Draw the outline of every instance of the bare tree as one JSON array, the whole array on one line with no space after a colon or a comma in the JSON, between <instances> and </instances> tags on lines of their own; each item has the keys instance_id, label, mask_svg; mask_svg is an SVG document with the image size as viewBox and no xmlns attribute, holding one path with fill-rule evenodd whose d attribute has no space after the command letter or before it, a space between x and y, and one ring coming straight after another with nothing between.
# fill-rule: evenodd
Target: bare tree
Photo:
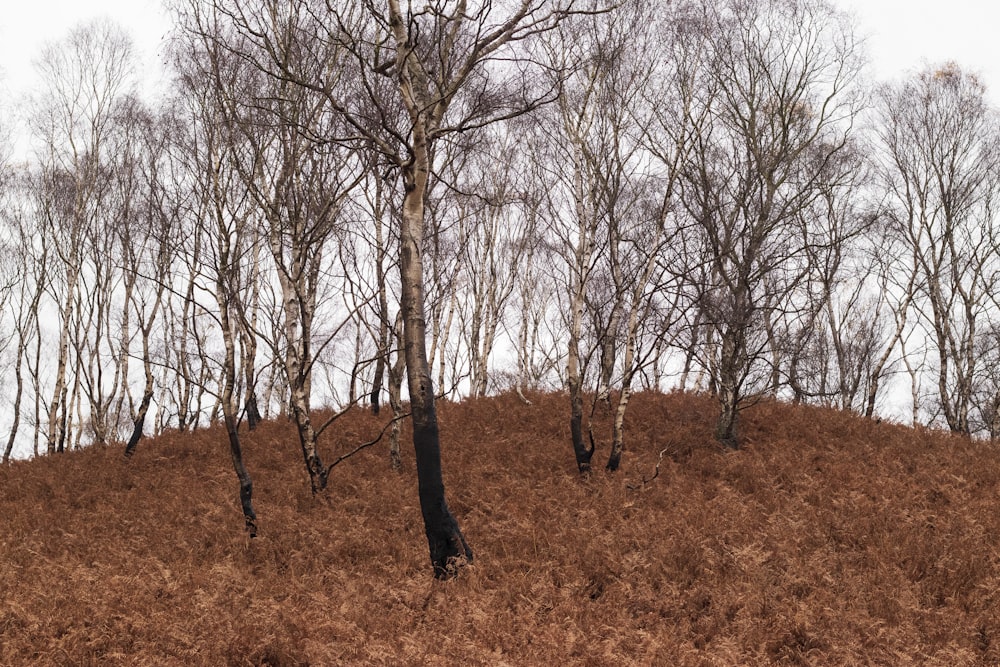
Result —
<instances>
[{"instance_id":1,"label":"bare tree","mask_svg":"<svg viewBox=\"0 0 1000 667\"><path fill-rule=\"evenodd\" d=\"M2 134L4 128L0 126L0 377L5 379L7 353L14 342L14 357L15 393L13 400L11 425L7 441L2 454L2 464L9 461L19 428L21 404L23 393L23 365L22 360L24 317L21 307L28 289L28 281L21 274L27 267L27 261L19 258L16 244L19 239L16 210L16 203L13 199L16 172L10 167L4 154L5 138ZM13 315L8 320L8 313Z\"/></svg>"},{"instance_id":2,"label":"bare tree","mask_svg":"<svg viewBox=\"0 0 1000 667\"><path fill-rule=\"evenodd\" d=\"M707 263L706 282L692 287L712 344L701 361L711 372L721 411L715 437L727 447L739 447L738 414L768 386L772 376L767 363L768 325L779 311L797 308L785 298L807 278L809 232L801 227L802 214L824 189L819 186L847 178L846 165L836 159L845 148L858 103L850 88L858 71L857 45L846 19L824 1L797 0L789 2L728 2L705 6L715 37L710 58L710 85L700 101L709 107L708 121L699 131L696 150L687 167L682 197L693 222L688 248L702 248L687 271L697 276L698 264Z\"/></svg>"},{"instance_id":3,"label":"bare tree","mask_svg":"<svg viewBox=\"0 0 1000 667\"><path fill-rule=\"evenodd\" d=\"M975 421L970 424L974 430L984 430L992 442L1000 439L1000 327L996 321L990 321L978 335L977 351L980 361L972 399L975 410Z\"/></svg>"},{"instance_id":4,"label":"bare tree","mask_svg":"<svg viewBox=\"0 0 1000 667\"><path fill-rule=\"evenodd\" d=\"M534 160L529 160L525 168L528 175L520 203L525 217L524 231L513 247L520 259L517 272L516 303L519 313L515 331L507 332L516 350L517 364L515 388L522 399L526 401L525 392L557 384L550 379L565 363L560 338L551 332L551 322L556 319L550 312L558 302L559 287L551 274L557 263L557 249L548 237L544 220L546 198L544 194L547 181L542 175L544 168Z\"/></svg>"},{"instance_id":5,"label":"bare tree","mask_svg":"<svg viewBox=\"0 0 1000 667\"><path fill-rule=\"evenodd\" d=\"M902 255L901 270L916 277L916 294L911 303L931 338L937 358L937 395L946 425L954 432L971 433L970 417L980 356L978 345L980 329L991 311L990 296L997 291L997 229L993 223L998 191L997 152L1000 145L996 111L987 103L985 87L977 78L951 63L926 70L899 84L885 87L879 92L880 138L885 151L882 173L890 198L889 215L897 233L909 250Z\"/></svg>"},{"instance_id":6,"label":"bare tree","mask_svg":"<svg viewBox=\"0 0 1000 667\"><path fill-rule=\"evenodd\" d=\"M608 265L614 292L607 336L613 336L621 355L620 370L615 368L616 355L606 341L602 347L602 368L598 393L612 389L611 379L616 371L620 374L607 470L618 470L624 449L624 421L635 378L655 360L664 340L672 336L682 308L682 279L672 268L676 266L685 223L678 198L682 169L693 147L693 136L704 119L696 114L695 96L704 65L702 57L709 34L691 14L691 6L679 6L667 15L638 5L619 8L614 29L630 36L606 58L609 95L603 106L615 150L609 153L609 165L599 171L599 188L607 202ZM658 58L648 58L650 52L660 54Z\"/></svg>"},{"instance_id":7,"label":"bare tree","mask_svg":"<svg viewBox=\"0 0 1000 667\"><path fill-rule=\"evenodd\" d=\"M188 133L178 136L178 157L184 160L185 178L189 191L185 212L189 220L191 237L183 250L198 253L200 261L188 260L197 277L204 278L204 283L193 277L191 282L193 302L190 312L202 311L209 314L216 324L215 331L221 338L222 351L217 388L201 387L215 395L217 409L221 411L227 434L232 462L239 482L241 503L247 529L251 537L256 535L256 514L252 504L253 484L244 462L239 432L241 402L238 384L241 318L248 300L248 258L252 256L253 244L260 240L252 227L251 198L232 161L231 134L226 131L225 112L212 88L203 85L206 59L219 58L219 52L207 53L196 45L179 45L175 57L183 95L179 112L190 127ZM200 290L208 291L214 307L212 312L199 303ZM227 74L239 77L239 71L230 69ZM201 340L198 332L194 332L196 340Z\"/></svg>"},{"instance_id":8,"label":"bare tree","mask_svg":"<svg viewBox=\"0 0 1000 667\"><path fill-rule=\"evenodd\" d=\"M317 450L318 437L329 423L313 425L311 408L314 362L314 324L330 244L342 227L341 210L363 172L351 151L325 138L343 134L339 116L328 114L324 94L284 79L266 76L259 68L247 65L247 59L274 58L276 67L315 80L331 72L347 73L340 48L320 54L321 43L310 42L309 19L298 14L299 6L286 10L274 5L265 6L252 25L255 32L267 34L266 52L254 52L261 47L243 36L238 29L247 16L234 17L193 3L184 18L189 36L201 43L208 55L204 75L211 83L226 131L232 135L229 145L232 162L264 220L262 235L266 239L281 290L281 318L280 344L273 345L283 364L303 456L314 494L326 486L328 473ZM243 310L243 329L250 340L258 334L253 315ZM247 391L252 389L252 379L247 376Z\"/></svg>"},{"instance_id":9,"label":"bare tree","mask_svg":"<svg viewBox=\"0 0 1000 667\"><path fill-rule=\"evenodd\" d=\"M523 176L524 162L517 157L525 147L507 127L495 126L489 134L480 138L461 170L447 180L455 185L454 196L459 200L457 222L460 283L456 290L459 299L458 314L463 345L467 355L467 374L471 396L485 396L490 388L490 358L502 329L508 304L514 292L522 264L519 252L530 219L522 202L526 187ZM493 155L512 156L503 164L496 164Z\"/></svg>"},{"instance_id":10,"label":"bare tree","mask_svg":"<svg viewBox=\"0 0 1000 667\"><path fill-rule=\"evenodd\" d=\"M98 22L72 29L64 42L48 45L37 65L48 94L37 106L32 124L43 145L37 156L41 165L44 193L40 200L45 228L53 239L53 253L61 267L57 364L48 412L48 452L62 451L70 434L71 405L79 401L80 372L70 375L71 348L76 348L78 369L83 369L84 340L94 345L88 361L90 404L97 407L99 422L106 399L99 369L99 350L107 304L107 283L101 289L101 300L81 298L88 281L111 281L106 263L98 260L85 273L86 251L100 252L103 201L109 186L105 161L108 141L120 99L130 90L132 47L126 35L110 23ZM85 305L91 316L101 318L100 329L88 340L85 325L87 314L79 309ZM74 390L69 395L71 379Z\"/></svg>"},{"instance_id":11,"label":"bare tree","mask_svg":"<svg viewBox=\"0 0 1000 667\"><path fill-rule=\"evenodd\" d=\"M549 60L556 63L554 85L558 86L558 99L539 116L533 158L545 184L543 198L552 236L562 258L558 282L566 300L560 307L566 320L566 382L569 393L571 441L579 473L589 473L595 448L592 425L584 425L586 381L594 359L603 349L606 366L613 364L608 346L618 326L601 307L611 292L610 277L600 258L607 254L606 218L613 214L615 192L601 191L602 174L618 156L613 136L608 136L616 118L605 112L613 95L608 64L619 44L628 37L613 21L600 16L550 32L546 45ZM607 43L610 54L602 50Z\"/></svg>"},{"instance_id":12,"label":"bare tree","mask_svg":"<svg viewBox=\"0 0 1000 667\"><path fill-rule=\"evenodd\" d=\"M40 379L34 371L39 364L32 365L31 346L36 336L40 336L38 320L39 307L45 295L49 265L49 249L44 236L37 233L37 220L33 217L36 210L32 203L33 176L25 170L18 170L6 180L4 190L3 222L8 234L8 246L5 253L4 265L13 275L2 273L4 283L13 279L15 293L11 295L11 322L14 333L14 392L11 409L12 420L3 455L3 463L9 460L17 443L22 420L22 413L26 393L35 397L36 413L34 427L35 455L37 451L39 421L37 417Z\"/></svg>"},{"instance_id":13,"label":"bare tree","mask_svg":"<svg viewBox=\"0 0 1000 667\"><path fill-rule=\"evenodd\" d=\"M242 8L226 3L226 8L243 31L258 38L271 60L259 63L263 70L323 93L331 110L341 114L356 139L375 148L400 178L402 188L399 264L406 362L422 512L435 574L440 577L452 576L457 564L473 555L445 501L433 383L427 353L423 266L426 223L426 198L434 179L436 147L450 136L520 113L539 102L523 84L531 79L528 60L514 58L515 45L560 22L573 4L520 2L508 8L466 3L419 5L389 1L354 4L328 2L324 8L308 7L321 17L316 23L314 38L333 44L341 44L353 55L349 85L340 86L341 72L316 78L315 73L285 67L272 39L254 28L257 21ZM300 2L273 8L279 14L289 11L302 12L306 5Z\"/></svg>"},{"instance_id":14,"label":"bare tree","mask_svg":"<svg viewBox=\"0 0 1000 667\"><path fill-rule=\"evenodd\" d=\"M169 195L169 179L173 176L169 159L169 141L174 128L168 114L156 118L146 109L139 107L130 109L132 115L131 132L125 137L120 154L123 158L116 172L123 179L136 179L137 198L131 202L117 228L123 253L123 265L126 281L133 281L126 294L125 319L130 315L135 319L140 348L138 356L142 364L143 380L141 397L137 403L129 396L132 431L125 448L125 456L131 456L142 436L148 413L154 397L155 373L153 354L154 328L163 310L168 287L172 279L172 249L178 243L174 234L181 216L176 200ZM134 354L126 323L122 322L122 354L126 359Z\"/></svg>"},{"instance_id":15,"label":"bare tree","mask_svg":"<svg viewBox=\"0 0 1000 667\"><path fill-rule=\"evenodd\" d=\"M403 104L409 116L409 130L400 145L392 145L377 137L401 171L404 191L400 237L400 267L404 338L421 506L433 565L437 576L453 575L458 558L472 559L472 553L446 503L440 460L440 447L433 389L425 346L422 245L424 229L424 199L432 175L434 146L441 138L457 130L491 122L498 116L522 112L524 98L501 99L499 104L485 106L504 91L485 74L493 59L503 57L506 46L540 30L546 29L560 18L562 7L540 7L526 0L501 17L489 4L474 9L461 0L454 8L401 6L398 0L389 0L386 8L369 7L371 19L388 33L395 57L387 72L397 79ZM511 79L500 79L500 85L511 85ZM380 66L379 61L369 61L369 65Z\"/></svg>"},{"instance_id":16,"label":"bare tree","mask_svg":"<svg viewBox=\"0 0 1000 667\"><path fill-rule=\"evenodd\" d=\"M779 314L768 336L774 348L772 382L776 388L786 381L795 401L813 400L862 413L873 390L876 396L886 363L879 361L881 354L894 349L897 337L891 336L888 316L897 304L895 292L884 284L884 274L879 274L879 255L892 242L879 218L877 208L859 194L865 192L873 174L861 158L862 147L847 147L835 159L842 164L838 169L849 173L849 178L821 184L821 193L801 214L801 225L812 238L804 246L808 264L808 275L792 297L804 307Z\"/></svg>"}]
</instances>

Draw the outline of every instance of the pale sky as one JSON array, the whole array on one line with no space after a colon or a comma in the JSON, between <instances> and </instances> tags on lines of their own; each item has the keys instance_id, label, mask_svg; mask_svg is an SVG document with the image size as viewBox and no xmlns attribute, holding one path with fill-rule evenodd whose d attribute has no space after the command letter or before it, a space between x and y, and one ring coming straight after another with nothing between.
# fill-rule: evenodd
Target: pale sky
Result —
<instances>
[{"instance_id":1,"label":"pale sky","mask_svg":"<svg viewBox=\"0 0 1000 667\"><path fill-rule=\"evenodd\" d=\"M867 45L872 64L871 75L877 80L901 76L905 71L919 68L923 62L937 63L950 60L981 74L994 100L1000 101L1000 3L995 0L833 0L841 7L855 13L862 34L868 35ZM97 17L110 17L131 32L148 68L156 69L158 49L169 26L159 0L23 0L18 2L7 2L8 7L0 16L0 89L7 101L30 89L33 76L32 62L38 55L43 44L60 39L73 26Z\"/></svg>"},{"instance_id":2,"label":"pale sky","mask_svg":"<svg viewBox=\"0 0 1000 667\"><path fill-rule=\"evenodd\" d=\"M924 62L933 64L953 60L964 68L981 75L995 103L1000 103L1000 3L995 0L834 0L836 4L856 16L861 34L866 35L872 75L876 80L895 79L910 70L920 69Z\"/></svg>"},{"instance_id":3,"label":"pale sky","mask_svg":"<svg viewBox=\"0 0 1000 667\"><path fill-rule=\"evenodd\" d=\"M143 67L158 68L157 53L162 40L169 28L168 20L159 0L17 0L3 3L9 6L0 14L0 89L7 95L17 97L30 90L35 74L33 64L45 44L63 39L71 28L97 18L108 18L119 24L130 33L143 62Z\"/></svg>"}]
</instances>

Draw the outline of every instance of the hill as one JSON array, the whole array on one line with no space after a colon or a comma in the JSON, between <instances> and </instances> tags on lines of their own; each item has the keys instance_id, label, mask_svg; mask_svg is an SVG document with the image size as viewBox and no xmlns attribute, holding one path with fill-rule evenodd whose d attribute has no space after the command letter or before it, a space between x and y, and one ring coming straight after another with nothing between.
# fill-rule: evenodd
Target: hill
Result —
<instances>
[{"instance_id":1,"label":"hill","mask_svg":"<svg viewBox=\"0 0 1000 667\"><path fill-rule=\"evenodd\" d=\"M712 442L714 403L688 394L640 394L633 400L623 472L578 477L570 449L564 396L537 395L529 407L511 395L440 406L448 498L477 556L456 581L435 582L429 569L410 455L401 474L390 471L385 445L368 449L335 468L326 494L312 498L291 425L270 421L245 437L247 463L255 482L261 536L251 542L244 533L223 431L214 428L144 441L132 462L124 462L119 449L90 449L6 466L0 477L0 665L524 665L552 663L595 665L874 664L976 665L1000 663L1000 501L996 445L874 422L831 410L764 402L745 414L746 448L726 454ZM361 410L347 414L323 443L326 452L341 453L377 433L380 421ZM662 450L666 450L658 477L647 483Z\"/></svg>"}]
</instances>

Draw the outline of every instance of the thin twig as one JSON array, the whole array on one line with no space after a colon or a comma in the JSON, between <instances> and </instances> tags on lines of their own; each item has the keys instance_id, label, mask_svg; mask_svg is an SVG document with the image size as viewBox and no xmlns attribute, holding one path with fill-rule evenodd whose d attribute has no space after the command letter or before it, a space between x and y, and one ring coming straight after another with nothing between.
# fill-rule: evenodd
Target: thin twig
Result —
<instances>
[{"instance_id":1,"label":"thin twig","mask_svg":"<svg viewBox=\"0 0 1000 667\"><path fill-rule=\"evenodd\" d=\"M407 412L395 417L386 423L376 437L372 440L361 444L351 451L342 455L332 462L326 469L326 476L328 476L333 467L361 451L377 444L382 438L389 427L395 423L410 416L411 412Z\"/></svg>"},{"instance_id":2,"label":"thin twig","mask_svg":"<svg viewBox=\"0 0 1000 667\"><path fill-rule=\"evenodd\" d=\"M654 469L654 474L648 479L643 476L641 485L627 485L628 489L633 491L643 489L648 484L655 480L660 474L662 461L667 453L672 447L668 446L661 450L659 453L658 459Z\"/></svg>"}]
</instances>

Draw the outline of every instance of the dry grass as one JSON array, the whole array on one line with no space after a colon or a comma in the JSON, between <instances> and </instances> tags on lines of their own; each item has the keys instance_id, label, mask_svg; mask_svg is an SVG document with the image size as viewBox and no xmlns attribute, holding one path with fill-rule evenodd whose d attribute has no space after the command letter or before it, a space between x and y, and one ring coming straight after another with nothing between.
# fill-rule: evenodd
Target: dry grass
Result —
<instances>
[{"instance_id":1,"label":"dry grass","mask_svg":"<svg viewBox=\"0 0 1000 667\"><path fill-rule=\"evenodd\" d=\"M868 421L833 411L764 403L746 414L747 448L726 455L711 443L713 403L702 396L641 394L634 399L623 474L577 477L569 443L564 397L538 395L530 407L509 396L440 406L450 501L477 556L457 581L436 582L431 578L411 468L392 474L384 446L368 450L336 468L326 495L311 498L291 425L269 422L245 438L248 466L254 476L261 537L245 538L222 431L212 430L143 442L133 462L123 462L120 451L94 449L0 468L0 665L530 665L996 664L1000 662L1000 619L995 611L1000 582L1000 468L993 445ZM346 450L379 430L376 419L359 411L347 416L323 445L328 455ZM659 478L643 486L663 448L669 449Z\"/></svg>"}]
</instances>

